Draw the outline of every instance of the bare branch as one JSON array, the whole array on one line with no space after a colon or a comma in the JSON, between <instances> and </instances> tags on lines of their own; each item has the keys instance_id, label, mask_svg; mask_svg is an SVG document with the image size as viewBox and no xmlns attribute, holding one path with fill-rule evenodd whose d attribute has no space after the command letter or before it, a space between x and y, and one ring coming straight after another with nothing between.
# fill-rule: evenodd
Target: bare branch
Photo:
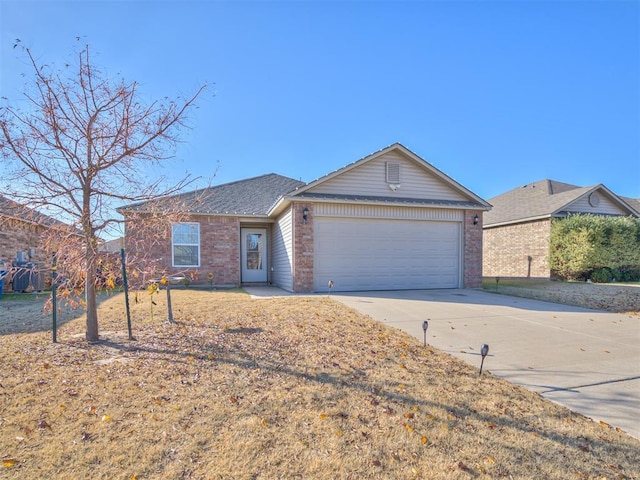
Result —
<instances>
[{"instance_id":1,"label":"bare branch","mask_svg":"<svg viewBox=\"0 0 640 480\"><path fill-rule=\"evenodd\" d=\"M56 71L38 63L29 48L24 49L32 75L31 91L24 91L30 107L24 111L8 105L0 109L0 155L5 161L6 177L11 179L7 194L31 207L42 207L70 224L69 234L48 237L48 248L57 250L63 259L60 268L67 269L66 276L76 286L84 280L87 311L87 339L96 340L98 335L97 312L95 308L95 274L97 265L102 261L97 249L101 233L123 221L114 209L126 202L139 202L177 193L197 180L188 175L168 186L164 177L149 178L149 165L157 165L172 157L186 116L206 87L202 86L191 96L181 101L154 101L147 103L140 101L137 82L127 83L120 78L111 79L104 76L91 62L89 45L77 52L75 68ZM171 218L179 218L180 212L174 209L153 215L162 220L153 235L158 234Z\"/></svg>"}]
</instances>

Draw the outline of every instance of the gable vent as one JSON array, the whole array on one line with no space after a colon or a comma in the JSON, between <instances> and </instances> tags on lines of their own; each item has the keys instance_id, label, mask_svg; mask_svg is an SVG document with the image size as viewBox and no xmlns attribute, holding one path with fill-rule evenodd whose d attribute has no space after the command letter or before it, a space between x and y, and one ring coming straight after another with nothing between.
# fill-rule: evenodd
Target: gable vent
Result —
<instances>
[{"instance_id":1,"label":"gable vent","mask_svg":"<svg viewBox=\"0 0 640 480\"><path fill-rule=\"evenodd\" d=\"M392 184L400 184L400 164L395 162L386 162L386 182Z\"/></svg>"}]
</instances>

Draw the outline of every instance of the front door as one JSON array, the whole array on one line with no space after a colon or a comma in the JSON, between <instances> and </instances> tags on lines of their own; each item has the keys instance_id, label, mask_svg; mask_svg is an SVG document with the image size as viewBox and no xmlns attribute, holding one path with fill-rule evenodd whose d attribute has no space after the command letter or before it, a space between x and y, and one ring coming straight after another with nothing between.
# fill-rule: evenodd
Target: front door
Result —
<instances>
[{"instance_id":1,"label":"front door","mask_svg":"<svg viewBox=\"0 0 640 480\"><path fill-rule=\"evenodd\" d=\"M267 282L267 241L266 229L256 228L241 228L241 259L242 265L241 274L243 283Z\"/></svg>"}]
</instances>

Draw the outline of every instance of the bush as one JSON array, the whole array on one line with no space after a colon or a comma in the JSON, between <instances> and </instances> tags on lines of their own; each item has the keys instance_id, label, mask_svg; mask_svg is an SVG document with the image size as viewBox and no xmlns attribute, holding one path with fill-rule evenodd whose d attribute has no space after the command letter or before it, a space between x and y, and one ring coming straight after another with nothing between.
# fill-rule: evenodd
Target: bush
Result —
<instances>
[{"instance_id":1,"label":"bush","mask_svg":"<svg viewBox=\"0 0 640 480\"><path fill-rule=\"evenodd\" d=\"M564 219L556 219L551 223L549 265L554 273L562 278L571 279L581 279L592 278L593 273L601 279L609 275L619 281L634 281L627 278L635 276L640 269L640 219L629 217L609 217L590 215L572 215ZM602 269L607 269L608 273L601 272ZM614 274L611 270L618 270Z\"/></svg>"},{"instance_id":2,"label":"bush","mask_svg":"<svg viewBox=\"0 0 640 480\"><path fill-rule=\"evenodd\" d=\"M599 283L608 283L612 281L614 277L611 270L607 268L600 268L592 272L590 278L592 282Z\"/></svg>"}]
</instances>

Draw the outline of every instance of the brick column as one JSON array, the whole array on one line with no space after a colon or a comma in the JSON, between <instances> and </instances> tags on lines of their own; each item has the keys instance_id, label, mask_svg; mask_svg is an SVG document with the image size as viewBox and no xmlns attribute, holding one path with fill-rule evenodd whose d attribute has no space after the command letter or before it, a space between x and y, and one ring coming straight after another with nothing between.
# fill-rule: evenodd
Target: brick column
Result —
<instances>
[{"instance_id":1,"label":"brick column","mask_svg":"<svg viewBox=\"0 0 640 480\"><path fill-rule=\"evenodd\" d=\"M313 292L313 258L314 254L313 235L313 206L305 203L294 203L293 208L292 226L293 234L293 248L294 254L292 271L293 281L293 292ZM306 207L309 210L306 223L304 224L303 211Z\"/></svg>"},{"instance_id":2,"label":"brick column","mask_svg":"<svg viewBox=\"0 0 640 480\"><path fill-rule=\"evenodd\" d=\"M471 211L465 211L463 227L464 229L464 261L463 284L464 288L482 288L482 221L483 211ZM478 215L478 223L474 225L474 217Z\"/></svg>"}]
</instances>

